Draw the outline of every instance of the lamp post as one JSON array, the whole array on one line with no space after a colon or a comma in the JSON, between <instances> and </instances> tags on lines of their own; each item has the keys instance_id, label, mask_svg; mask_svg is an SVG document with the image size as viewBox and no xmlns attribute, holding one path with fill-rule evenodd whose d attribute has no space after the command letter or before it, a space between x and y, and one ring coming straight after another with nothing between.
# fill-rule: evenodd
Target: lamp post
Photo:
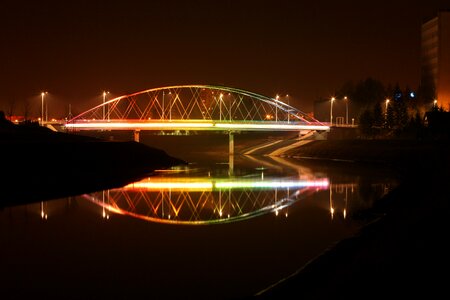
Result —
<instances>
[{"instance_id":1,"label":"lamp post","mask_svg":"<svg viewBox=\"0 0 450 300\"><path fill-rule=\"evenodd\" d=\"M333 102L335 101L335 97L333 97L331 98L330 107L330 126L332 126L333 122Z\"/></svg>"},{"instance_id":2,"label":"lamp post","mask_svg":"<svg viewBox=\"0 0 450 300\"><path fill-rule=\"evenodd\" d=\"M41 95L41 126L44 125L44 96L48 93L46 92L42 92Z\"/></svg>"},{"instance_id":3,"label":"lamp post","mask_svg":"<svg viewBox=\"0 0 450 300\"><path fill-rule=\"evenodd\" d=\"M171 93L169 90L169 119L171 122L172 118L172 100Z\"/></svg>"},{"instance_id":4,"label":"lamp post","mask_svg":"<svg viewBox=\"0 0 450 300\"><path fill-rule=\"evenodd\" d=\"M219 118L221 122L222 120L222 106L223 94L221 93L219 97Z\"/></svg>"},{"instance_id":5,"label":"lamp post","mask_svg":"<svg viewBox=\"0 0 450 300\"><path fill-rule=\"evenodd\" d=\"M437 108L437 100L436 98L433 102L433 108Z\"/></svg>"},{"instance_id":6,"label":"lamp post","mask_svg":"<svg viewBox=\"0 0 450 300\"><path fill-rule=\"evenodd\" d=\"M287 116L288 124L290 121L290 111L289 98L289 94L286 95L288 105L288 109L289 109Z\"/></svg>"},{"instance_id":7,"label":"lamp post","mask_svg":"<svg viewBox=\"0 0 450 300\"><path fill-rule=\"evenodd\" d=\"M390 100L388 99L386 99L385 104L385 120L387 126L387 117L388 107Z\"/></svg>"},{"instance_id":8,"label":"lamp post","mask_svg":"<svg viewBox=\"0 0 450 300\"><path fill-rule=\"evenodd\" d=\"M347 96L344 96L344 98L346 105L346 125L348 125L348 100Z\"/></svg>"},{"instance_id":9,"label":"lamp post","mask_svg":"<svg viewBox=\"0 0 450 300\"><path fill-rule=\"evenodd\" d=\"M276 112L275 117L277 123L278 120L277 107L277 103L276 103L275 108L276 108ZM278 102L279 98L279 95L276 95L276 102Z\"/></svg>"},{"instance_id":10,"label":"lamp post","mask_svg":"<svg viewBox=\"0 0 450 300\"><path fill-rule=\"evenodd\" d=\"M106 95L110 92L105 91L103 93L103 120L105 120L105 111ZM107 114L109 120L109 108Z\"/></svg>"},{"instance_id":11,"label":"lamp post","mask_svg":"<svg viewBox=\"0 0 450 300\"><path fill-rule=\"evenodd\" d=\"M165 98L165 92L163 89L162 94L162 112L161 117L163 121L165 117L164 115L165 103L164 104Z\"/></svg>"}]
</instances>

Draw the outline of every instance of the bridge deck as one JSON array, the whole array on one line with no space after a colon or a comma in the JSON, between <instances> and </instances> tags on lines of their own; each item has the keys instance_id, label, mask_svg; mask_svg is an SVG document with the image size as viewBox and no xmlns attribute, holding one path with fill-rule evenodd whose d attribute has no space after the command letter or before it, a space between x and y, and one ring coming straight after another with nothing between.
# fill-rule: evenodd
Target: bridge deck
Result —
<instances>
[{"instance_id":1,"label":"bridge deck","mask_svg":"<svg viewBox=\"0 0 450 300\"><path fill-rule=\"evenodd\" d=\"M108 120L77 120L77 122L64 124L67 129L84 130L159 130L199 130L222 131L230 131L234 130L241 131L288 131L311 130L329 130L329 126L319 123L281 122L259 121L228 121L194 120L173 120L169 121L165 120Z\"/></svg>"}]
</instances>

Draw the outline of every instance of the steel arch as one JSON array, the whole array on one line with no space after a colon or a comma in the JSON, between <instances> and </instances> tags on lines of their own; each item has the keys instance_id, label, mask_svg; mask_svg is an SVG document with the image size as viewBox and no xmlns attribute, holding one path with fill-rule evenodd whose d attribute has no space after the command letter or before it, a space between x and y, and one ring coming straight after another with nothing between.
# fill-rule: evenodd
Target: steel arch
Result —
<instances>
[{"instance_id":1,"label":"steel arch","mask_svg":"<svg viewBox=\"0 0 450 300\"><path fill-rule=\"evenodd\" d=\"M259 121L281 123L293 123L309 125L325 125L301 111L279 100L244 90L230 87L210 85L178 85L150 89L118 97L96 106L82 113L68 121L67 125L78 121L95 120L105 120L111 122L123 120L144 122L161 121L180 121L184 120L232 122L252 122Z\"/></svg>"}]
</instances>

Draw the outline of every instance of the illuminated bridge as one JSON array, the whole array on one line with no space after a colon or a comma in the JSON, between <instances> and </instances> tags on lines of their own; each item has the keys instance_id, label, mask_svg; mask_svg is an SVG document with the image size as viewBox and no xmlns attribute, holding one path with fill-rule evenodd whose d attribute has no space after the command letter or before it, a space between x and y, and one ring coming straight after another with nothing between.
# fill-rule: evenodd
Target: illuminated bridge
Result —
<instances>
[{"instance_id":1,"label":"illuminated bridge","mask_svg":"<svg viewBox=\"0 0 450 300\"><path fill-rule=\"evenodd\" d=\"M225 131L230 133L230 152L232 149L234 132L245 131L317 131L329 130L329 127L295 108L277 99L264 96L240 89L220 86L202 85L182 85L150 89L132 94L118 97L103 103L77 116L66 123L65 128L72 130L134 130L135 141L139 141L139 132L143 130L166 131L197 131L201 130L218 131Z\"/></svg>"}]
</instances>

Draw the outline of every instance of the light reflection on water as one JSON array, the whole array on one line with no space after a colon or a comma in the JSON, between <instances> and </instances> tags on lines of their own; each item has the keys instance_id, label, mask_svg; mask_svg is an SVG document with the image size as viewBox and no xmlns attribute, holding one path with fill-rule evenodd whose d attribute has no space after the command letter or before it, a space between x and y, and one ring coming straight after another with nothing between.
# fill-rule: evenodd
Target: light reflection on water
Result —
<instances>
[{"instance_id":1,"label":"light reflection on water","mask_svg":"<svg viewBox=\"0 0 450 300\"><path fill-rule=\"evenodd\" d=\"M247 160L257 161L261 165L265 165L270 167L255 167L252 171L233 176L234 168L225 175L228 164L222 163L213 171L223 176L211 176L211 171L193 166L185 168L176 167L168 170L160 170L156 175L117 189L102 191L82 196L86 199L100 206L102 210L102 217L108 218L113 214L125 215L151 222L184 225L206 225L227 223L250 219L269 213L288 217L290 206L321 191L327 192L329 197L321 197L317 204L321 208L327 210L331 219L338 213L345 219L354 211L369 208L372 203L361 196L359 184L354 177L349 180L337 180L338 183L331 183L327 174L316 172L302 165L279 157L263 160L246 156ZM390 190L394 182L373 178L368 188L373 198L380 198ZM284 175L275 173L277 169Z\"/></svg>"},{"instance_id":2,"label":"light reflection on water","mask_svg":"<svg viewBox=\"0 0 450 300\"><path fill-rule=\"evenodd\" d=\"M81 282L74 293L81 298L88 290L94 298L119 297L126 298L132 291L136 297L149 289L156 298L229 299L252 295L294 272L336 242L355 234L362 224L352 216L369 207L396 185L395 177L384 170L363 169L349 165L340 166L276 158L236 157L232 170L227 162L206 167L201 163L158 172L153 176L121 188L98 192L87 195L11 208L0 211L0 238L9 242L0 248L0 255L8 258L0 275L0 280L13 291L20 289L29 297L34 293L34 289L26 290L23 286L45 286L49 282L55 283L49 289L71 290L74 282ZM98 262L105 262L98 268Z\"/></svg>"},{"instance_id":3,"label":"light reflection on water","mask_svg":"<svg viewBox=\"0 0 450 300\"><path fill-rule=\"evenodd\" d=\"M102 216L109 216L111 212L126 215L153 222L172 224L199 225L232 222L248 219L272 212L276 214L283 214L287 216L289 206L302 199L308 194L328 188L329 184L327 178L305 180L286 178L269 178L261 176L259 179L219 178L173 177L151 177L118 189L104 191L85 196L85 198L103 207Z\"/></svg>"}]
</instances>

